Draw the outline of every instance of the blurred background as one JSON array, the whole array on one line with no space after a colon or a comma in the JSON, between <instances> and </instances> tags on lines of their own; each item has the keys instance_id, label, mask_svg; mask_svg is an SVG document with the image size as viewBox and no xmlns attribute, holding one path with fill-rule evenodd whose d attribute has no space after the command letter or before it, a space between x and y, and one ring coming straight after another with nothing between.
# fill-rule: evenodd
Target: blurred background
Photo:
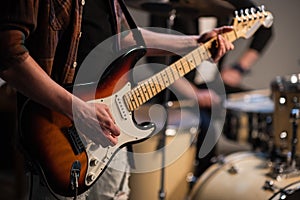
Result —
<instances>
[{"instance_id":1,"label":"blurred background","mask_svg":"<svg viewBox=\"0 0 300 200\"><path fill-rule=\"evenodd\" d=\"M300 1L296 0L252 0L258 5L265 5L266 9L272 13L274 17L273 28L274 26L274 36L261 57L252 69L250 74L243 79L243 85L253 89L258 89L269 88L271 81L277 76L289 75L295 73L299 73L300 69L300 41L299 37L300 27L300 13L298 10L300 7ZM130 11L139 26L149 26L149 12L130 7ZM225 62L232 63L241 53L250 40L239 39L235 43L236 50L229 52L230 55Z\"/></svg>"}]
</instances>

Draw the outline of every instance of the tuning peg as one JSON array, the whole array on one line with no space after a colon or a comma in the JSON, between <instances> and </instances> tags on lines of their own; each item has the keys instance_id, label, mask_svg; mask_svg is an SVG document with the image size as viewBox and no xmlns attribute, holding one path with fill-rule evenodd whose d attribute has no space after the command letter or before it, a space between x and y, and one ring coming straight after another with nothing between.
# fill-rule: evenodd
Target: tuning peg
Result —
<instances>
[{"instance_id":1,"label":"tuning peg","mask_svg":"<svg viewBox=\"0 0 300 200\"><path fill-rule=\"evenodd\" d=\"M247 7L245 10L245 13L249 20L252 20L252 16L250 15L249 10Z\"/></svg>"},{"instance_id":2,"label":"tuning peg","mask_svg":"<svg viewBox=\"0 0 300 200\"><path fill-rule=\"evenodd\" d=\"M235 12L235 18L239 21L237 22L241 22L241 17L240 19L239 14L237 10Z\"/></svg>"},{"instance_id":3,"label":"tuning peg","mask_svg":"<svg viewBox=\"0 0 300 200\"><path fill-rule=\"evenodd\" d=\"M254 19L258 18L257 17L256 12L255 14L256 10L256 9L252 7L251 7L250 11L252 16L253 16Z\"/></svg>"},{"instance_id":4,"label":"tuning peg","mask_svg":"<svg viewBox=\"0 0 300 200\"><path fill-rule=\"evenodd\" d=\"M265 6L263 4L261 7L263 15L266 17L268 16L267 12L265 10Z\"/></svg>"},{"instance_id":5,"label":"tuning peg","mask_svg":"<svg viewBox=\"0 0 300 200\"><path fill-rule=\"evenodd\" d=\"M262 18L263 16L262 11L263 13L263 7L259 6L257 7L258 9L257 14L259 18Z\"/></svg>"},{"instance_id":6,"label":"tuning peg","mask_svg":"<svg viewBox=\"0 0 300 200\"><path fill-rule=\"evenodd\" d=\"M240 10L240 14L242 19L244 20L242 21L246 21L247 19L244 14L244 10Z\"/></svg>"}]
</instances>

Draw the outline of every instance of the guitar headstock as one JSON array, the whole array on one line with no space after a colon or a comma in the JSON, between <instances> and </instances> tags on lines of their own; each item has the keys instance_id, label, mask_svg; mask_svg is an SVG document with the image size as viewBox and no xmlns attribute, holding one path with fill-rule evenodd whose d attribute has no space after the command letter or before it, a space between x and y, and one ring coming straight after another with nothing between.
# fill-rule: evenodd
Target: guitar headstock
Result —
<instances>
[{"instance_id":1,"label":"guitar headstock","mask_svg":"<svg viewBox=\"0 0 300 200\"><path fill-rule=\"evenodd\" d=\"M260 7L247 9L239 11L235 11L235 17L233 23L233 27L238 37L243 37L247 39L253 35L261 25L262 25L267 28L271 26L273 22L273 17L271 13L265 10L264 6L260 6Z\"/></svg>"}]
</instances>

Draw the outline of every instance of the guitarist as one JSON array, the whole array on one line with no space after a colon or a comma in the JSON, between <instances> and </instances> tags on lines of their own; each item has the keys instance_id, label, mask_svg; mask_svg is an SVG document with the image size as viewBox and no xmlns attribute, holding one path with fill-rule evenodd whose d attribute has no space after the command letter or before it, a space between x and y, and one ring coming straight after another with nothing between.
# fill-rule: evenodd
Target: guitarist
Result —
<instances>
[{"instance_id":1,"label":"guitarist","mask_svg":"<svg viewBox=\"0 0 300 200\"><path fill-rule=\"evenodd\" d=\"M71 120L75 118L81 120L91 132L97 131L102 142L107 145L117 145L120 128L115 125L113 115L105 104L98 103L88 104L65 89L63 85L73 83L75 75L84 57L98 44L107 38L121 31L126 21L123 14L124 10L120 8L121 0L86 0L43 0L12 0L1 2L0 15L0 77L13 87L18 90L19 110L28 98L50 109L66 116ZM157 46L162 46L166 49L178 49L184 51L190 48L195 48L202 42L216 36L219 45L212 57L216 63L226 52L233 49L233 45L219 34L232 30L230 27L223 27L214 30L200 37L196 35L190 36L171 36L140 29L146 45ZM104 173L95 185L99 184L104 185L98 193L97 199L127 199L129 190L119 191L121 182L127 183L114 170L109 168ZM29 197L31 199L55 199L46 189L43 180L37 181L34 175L33 184ZM167 52L150 49L147 54L155 53L162 55ZM79 196L75 198L84 199L88 198L88 191ZM119 42L110 47L122 47ZM131 33L123 37L130 38ZM73 113L72 104L77 114ZM25 152L29 145L25 146ZM54 196L58 198L64 197Z\"/></svg>"}]
</instances>

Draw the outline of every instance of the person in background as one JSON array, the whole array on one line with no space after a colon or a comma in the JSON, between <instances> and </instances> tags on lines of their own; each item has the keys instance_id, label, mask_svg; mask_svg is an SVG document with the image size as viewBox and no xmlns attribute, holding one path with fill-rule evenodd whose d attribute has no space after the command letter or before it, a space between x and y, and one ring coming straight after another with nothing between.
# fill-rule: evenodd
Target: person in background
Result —
<instances>
[{"instance_id":1,"label":"person in background","mask_svg":"<svg viewBox=\"0 0 300 200\"><path fill-rule=\"evenodd\" d=\"M34 0L11 0L3 1L0 10L0 77L8 84L17 90L18 114L20 114L25 102L30 99L50 110L61 114L71 121L78 119L80 124L84 124L86 133L96 134L103 146L115 146L118 142L118 138L121 132L108 106L102 103L88 103L66 90L63 86L73 83L81 65L89 53L99 44L108 38L122 31L126 26L129 31L132 21L122 0L108 0L104 1L92 0L78 0L74 1L70 0L61 1L57 0L44 1ZM212 56L213 61L217 62L226 52L233 49L233 44L222 37L221 33L232 31L231 27L225 26L213 30L201 36L197 35L184 36L170 35L152 32L141 28L139 29L146 46L156 47L163 47L171 50L175 49L185 53L188 49L199 47L199 42L204 42L216 36L218 44L217 50ZM107 168L91 189L90 193L87 191L80 195L74 194L75 199L127 199L129 191L128 184L129 172L127 158L117 156L112 160L112 164L124 159L121 172L112 168ZM31 179L29 187L28 198L33 199L67 199L71 198L58 195L53 196L47 188L45 183L33 167L29 170ZM112 56L116 53L141 41L136 39L133 33L120 34L110 48L102 49L99 53ZM28 166L32 166L31 159L35 159L27 151L34 143L20 136L19 140L28 161ZM166 55L170 53L153 48L147 50L147 55ZM98 72L93 71L92 76L86 81L95 81ZM54 120L51 114L49 121Z\"/></svg>"}]
</instances>

